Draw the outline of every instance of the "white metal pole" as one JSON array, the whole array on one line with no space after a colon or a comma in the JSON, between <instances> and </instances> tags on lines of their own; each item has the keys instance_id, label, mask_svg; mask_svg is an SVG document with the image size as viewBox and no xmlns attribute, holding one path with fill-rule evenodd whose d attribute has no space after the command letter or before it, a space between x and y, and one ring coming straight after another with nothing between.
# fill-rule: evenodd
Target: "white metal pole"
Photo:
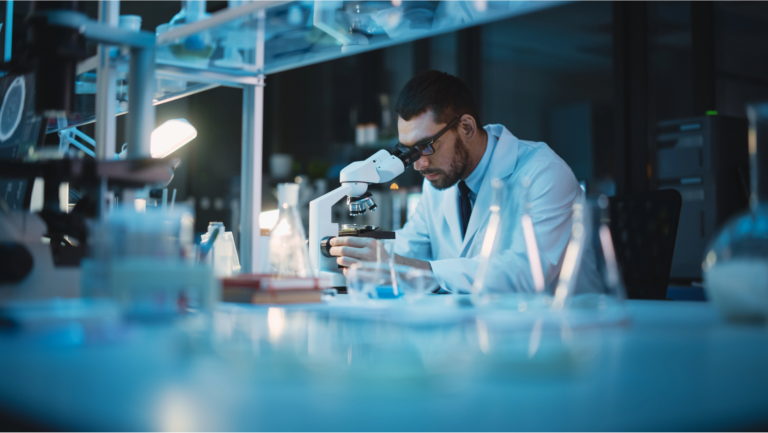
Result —
<instances>
[{"instance_id":1,"label":"white metal pole","mask_svg":"<svg viewBox=\"0 0 768 433\"><path fill-rule=\"evenodd\" d=\"M263 139L263 84L261 85L245 85L243 92L242 135L241 190L240 245L241 266L243 272L259 272L259 262L260 228L258 220L261 209ZM262 9L258 15L257 39L254 51L248 60L255 66L256 70L264 71L264 44L265 13Z\"/></svg>"},{"instance_id":2,"label":"white metal pole","mask_svg":"<svg viewBox=\"0 0 768 433\"><path fill-rule=\"evenodd\" d=\"M128 96L129 100L129 114L126 122L128 147L127 152L127 159L149 158L151 154L150 149L151 134L155 126L155 108L153 102L155 86L155 46L148 47L131 47L130 55Z\"/></svg>"},{"instance_id":3,"label":"white metal pole","mask_svg":"<svg viewBox=\"0 0 768 433\"><path fill-rule=\"evenodd\" d=\"M95 159L100 160L113 160L115 153L116 131L116 82L117 76L116 69L110 65L109 51L110 46L106 44L98 44L97 51L98 62L97 69L96 115L95 136ZM100 23L116 27L119 25L119 14L120 2L101 0L98 5L98 19ZM113 198L109 198L106 178L101 180L97 194L99 212L103 217L113 206Z\"/></svg>"},{"instance_id":4,"label":"white metal pole","mask_svg":"<svg viewBox=\"0 0 768 433\"><path fill-rule=\"evenodd\" d=\"M116 80L117 76L115 68L110 66L109 55L109 45L98 44L98 56L97 79L95 139L96 143L95 150L97 160L114 160L116 135ZM99 21L104 24L117 27L119 23L119 1L100 1L98 7Z\"/></svg>"}]
</instances>

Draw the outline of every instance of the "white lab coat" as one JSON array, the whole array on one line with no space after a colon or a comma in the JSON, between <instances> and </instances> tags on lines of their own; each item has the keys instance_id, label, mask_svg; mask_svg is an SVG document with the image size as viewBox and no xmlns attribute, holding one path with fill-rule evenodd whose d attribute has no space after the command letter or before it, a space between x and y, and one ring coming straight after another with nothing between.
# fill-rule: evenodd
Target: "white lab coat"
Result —
<instances>
[{"instance_id":1,"label":"white lab coat","mask_svg":"<svg viewBox=\"0 0 768 433\"><path fill-rule=\"evenodd\" d=\"M492 150L493 154L475 201L465 238L461 237L458 202L458 186L438 191L425 179L421 200L403 229L397 232L395 252L401 256L429 261L440 286L449 291L467 292L471 289L479 263L479 256L489 218L492 195L491 179L498 178L505 184L505 200L501 210L501 232L499 248L494 261L493 270L511 291L532 292L534 288L521 223L526 202L531 202L530 210L546 283L550 286L557 278L571 231L572 205L584 195L569 166L544 143L519 140L502 125L487 125L484 130L499 139ZM522 185L525 178L530 179L530 187L526 190Z\"/></svg>"}]
</instances>

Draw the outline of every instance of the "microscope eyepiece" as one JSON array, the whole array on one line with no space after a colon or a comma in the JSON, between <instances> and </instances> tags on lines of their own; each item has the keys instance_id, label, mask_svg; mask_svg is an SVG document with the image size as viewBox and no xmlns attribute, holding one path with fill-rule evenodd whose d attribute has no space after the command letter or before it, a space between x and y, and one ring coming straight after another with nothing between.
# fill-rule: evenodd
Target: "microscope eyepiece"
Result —
<instances>
[{"instance_id":1,"label":"microscope eyepiece","mask_svg":"<svg viewBox=\"0 0 768 433\"><path fill-rule=\"evenodd\" d=\"M416 146L406 146L400 143L395 146L395 154L403 163L405 168L411 165L421 157L421 150Z\"/></svg>"}]
</instances>

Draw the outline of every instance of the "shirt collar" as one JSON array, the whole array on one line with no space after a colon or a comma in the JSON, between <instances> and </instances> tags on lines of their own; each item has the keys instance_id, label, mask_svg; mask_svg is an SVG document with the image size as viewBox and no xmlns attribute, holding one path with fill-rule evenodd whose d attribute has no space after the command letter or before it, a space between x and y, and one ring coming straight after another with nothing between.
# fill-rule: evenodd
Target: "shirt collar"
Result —
<instances>
[{"instance_id":1,"label":"shirt collar","mask_svg":"<svg viewBox=\"0 0 768 433\"><path fill-rule=\"evenodd\" d=\"M496 137L488 131L487 136L487 147L481 160L477 166L465 181L466 184L474 195L477 195L489 166L492 153L497 141Z\"/></svg>"}]
</instances>

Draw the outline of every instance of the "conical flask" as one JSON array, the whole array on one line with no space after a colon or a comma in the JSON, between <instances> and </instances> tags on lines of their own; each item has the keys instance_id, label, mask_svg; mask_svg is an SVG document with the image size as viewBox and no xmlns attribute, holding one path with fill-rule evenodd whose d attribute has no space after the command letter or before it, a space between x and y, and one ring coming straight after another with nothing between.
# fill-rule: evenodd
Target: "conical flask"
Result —
<instances>
[{"instance_id":1,"label":"conical flask","mask_svg":"<svg viewBox=\"0 0 768 433\"><path fill-rule=\"evenodd\" d=\"M297 206L298 202L299 185L294 183L283 183L278 185L279 214L277 222L270 233L269 245L270 257L269 262L270 272L279 277L308 277L312 275L310 270L308 249L299 211Z\"/></svg>"},{"instance_id":2,"label":"conical flask","mask_svg":"<svg viewBox=\"0 0 768 433\"><path fill-rule=\"evenodd\" d=\"M737 321L764 321L768 315L768 233L768 102L748 106L749 130L749 155L751 188L750 209L730 219L706 249L702 266L705 289L708 297L717 307L726 319Z\"/></svg>"},{"instance_id":3,"label":"conical flask","mask_svg":"<svg viewBox=\"0 0 768 433\"><path fill-rule=\"evenodd\" d=\"M514 308L518 308L518 302L523 302L532 295L539 296L544 294L545 280L532 220L530 215L531 205L528 192L531 182L526 177L517 190L521 192L516 195L521 199L509 204L503 182L497 178L491 181L493 193L489 220L482 245L477 273L473 283L472 296L473 303L477 305L494 305L498 307L508 306ZM504 208L511 205L522 205L516 214L521 216L515 221L503 221ZM509 231L510 227L502 227L506 224L517 224L519 227L512 227L513 238L505 243L502 229ZM522 268L523 272L509 272L509 263L526 263Z\"/></svg>"},{"instance_id":4,"label":"conical flask","mask_svg":"<svg viewBox=\"0 0 768 433\"><path fill-rule=\"evenodd\" d=\"M623 301L626 297L623 282L619 271L608 222L609 202L605 195L601 195L596 199L581 198L573 207L572 226L571 236L564 255L563 263L554 292L552 303L552 310L574 309L585 311L613 311L619 313L623 313Z\"/></svg>"}]
</instances>

